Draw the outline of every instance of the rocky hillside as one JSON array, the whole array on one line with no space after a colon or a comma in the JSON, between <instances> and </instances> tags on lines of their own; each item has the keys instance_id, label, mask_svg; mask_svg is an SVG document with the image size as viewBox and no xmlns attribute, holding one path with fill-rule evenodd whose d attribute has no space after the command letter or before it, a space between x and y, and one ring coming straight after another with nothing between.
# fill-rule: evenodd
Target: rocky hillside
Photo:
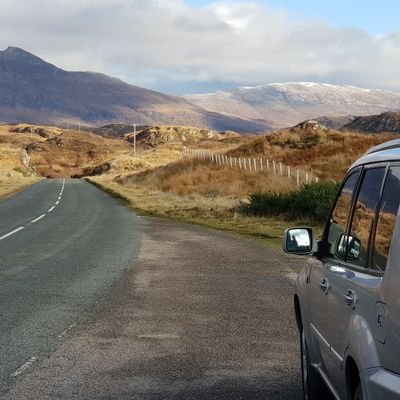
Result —
<instances>
[{"instance_id":1,"label":"rocky hillside","mask_svg":"<svg viewBox=\"0 0 400 400\"><path fill-rule=\"evenodd\" d=\"M183 96L188 100L200 106L213 111L246 118L256 119L277 128L292 126L302 121L323 116L330 116L367 115L387 111L395 111L400 110L400 94L379 90L364 89L352 86L302 82L304 83L276 83L253 87L242 87L226 91L221 91L214 93Z\"/></svg>"},{"instance_id":2,"label":"rocky hillside","mask_svg":"<svg viewBox=\"0 0 400 400\"><path fill-rule=\"evenodd\" d=\"M178 143L186 145L192 145L203 140L208 140L217 141L229 138L237 138L241 136L240 134L230 131L222 131L222 132L190 127L164 126L153 126L137 132L136 137L137 144L150 147L156 147L168 143ZM134 133L127 133L124 138L130 142L134 141Z\"/></svg>"},{"instance_id":3,"label":"rocky hillside","mask_svg":"<svg viewBox=\"0 0 400 400\"><path fill-rule=\"evenodd\" d=\"M217 130L233 130L243 132L258 132L268 130L268 125L262 122L240 117L223 115L217 112L206 110L180 97L168 95L128 84L120 80L102 74L86 72L68 72L48 63L36 56L18 48L10 47L0 53L0 121L13 122L25 122L63 126L81 123L90 126L98 126L113 123L152 125L160 124L197 126Z\"/></svg>"},{"instance_id":4,"label":"rocky hillside","mask_svg":"<svg viewBox=\"0 0 400 400\"><path fill-rule=\"evenodd\" d=\"M98 174L103 173L115 165L114 161L122 155L131 153L131 146L125 140L108 139L93 134L71 130L66 131L59 128L21 124L21 125L0 127L0 169L7 170L10 174L19 173L26 175L34 175L48 177L66 177Z\"/></svg>"},{"instance_id":5,"label":"rocky hillside","mask_svg":"<svg viewBox=\"0 0 400 400\"><path fill-rule=\"evenodd\" d=\"M367 132L374 133L389 132L400 133L400 112L386 112L378 115L364 116L360 116L355 118L349 123L343 126L343 130L355 131L360 132Z\"/></svg>"}]
</instances>

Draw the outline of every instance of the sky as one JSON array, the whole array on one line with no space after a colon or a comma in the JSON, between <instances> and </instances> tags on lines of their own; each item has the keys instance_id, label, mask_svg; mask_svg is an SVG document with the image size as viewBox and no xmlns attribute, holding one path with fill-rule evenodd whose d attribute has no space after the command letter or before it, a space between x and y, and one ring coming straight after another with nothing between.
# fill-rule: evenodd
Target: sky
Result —
<instances>
[{"instance_id":1,"label":"sky","mask_svg":"<svg viewBox=\"0 0 400 400\"><path fill-rule=\"evenodd\" d=\"M400 2L392 0L371 1L261 0L68 0L0 0L0 50L13 45L27 50L64 69L94 71L114 76L135 85L174 94L203 93L241 86L249 86L277 82L309 81L351 85L400 91L400 19Z\"/></svg>"}]
</instances>

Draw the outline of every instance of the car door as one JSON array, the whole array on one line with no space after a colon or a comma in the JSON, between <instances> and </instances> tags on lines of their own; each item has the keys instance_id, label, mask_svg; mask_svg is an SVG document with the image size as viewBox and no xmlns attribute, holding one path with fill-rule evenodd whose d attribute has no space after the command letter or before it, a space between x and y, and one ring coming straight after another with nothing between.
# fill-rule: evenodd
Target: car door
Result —
<instances>
[{"instance_id":1,"label":"car door","mask_svg":"<svg viewBox=\"0 0 400 400\"><path fill-rule=\"evenodd\" d=\"M359 186L352 210L348 231L339 238L339 244L340 250L344 256L336 266L329 262L325 263L326 271L326 278L329 282L330 287L325 311L330 321L325 332L325 338L330 346L330 358L328 374L331 381L336 388L341 397L345 396L344 356L350 342L349 335L370 335L375 322L376 313L375 312L376 304L379 300L379 290L382 280L380 274L371 269L370 244L373 239L373 235L377 212L380 201L383 182L386 174L386 165L376 165L365 167L362 173ZM366 324L363 332L358 331L358 327L362 320Z\"/></svg>"},{"instance_id":2,"label":"car door","mask_svg":"<svg viewBox=\"0 0 400 400\"><path fill-rule=\"evenodd\" d=\"M321 373L326 375L331 381L332 362L330 341L331 337L330 331L335 330L337 315L326 312L332 299L332 271L340 271L341 265L345 254L344 235L347 232L353 199L355 193L357 188L360 174L360 168L350 173L345 179L334 207L325 229L324 235L320 245L319 254L320 262L314 263L311 269L309 279L309 300L311 325L310 326L313 339L314 348L318 349L320 354L319 367Z\"/></svg>"}]
</instances>

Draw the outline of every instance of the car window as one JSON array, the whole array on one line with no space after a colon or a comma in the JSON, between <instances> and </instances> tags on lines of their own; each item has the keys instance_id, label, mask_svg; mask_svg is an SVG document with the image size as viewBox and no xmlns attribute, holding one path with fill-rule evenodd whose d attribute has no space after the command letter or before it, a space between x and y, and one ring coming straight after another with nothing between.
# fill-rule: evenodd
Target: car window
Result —
<instances>
[{"instance_id":1,"label":"car window","mask_svg":"<svg viewBox=\"0 0 400 400\"><path fill-rule=\"evenodd\" d=\"M385 184L380 207L376 230L373 258L373 268L381 271L385 270L390 247L400 202L400 167L392 167L389 170Z\"/></svg>"},{"instance_id":2,"label":"car window","mask_svg":"<svg viewBox=\"0 0 400 400\"><path fill-rule=\"evenodd\" d=\"M343 186L334 208L329 222L329 226L327 236L328 243L327 254L330 257L341 259L344 255L345 243L345 233L351 207L353 194L358 181L359 171L357 171L349 176Z\"/></svg>"},{"instance_id":3,"label":"car window","mask_svg":"<svg viewBox=\"0 0 400 400\"><path fill-rule=\"evenodd\" d=\"M347 239L346 261L361 267L368 267L368 252L371 232L373 227L381 190L382 183L385 175L385 167L368 169L365 171L355 205L350 232L346 239Z\"/></svg>"}]
</instances>

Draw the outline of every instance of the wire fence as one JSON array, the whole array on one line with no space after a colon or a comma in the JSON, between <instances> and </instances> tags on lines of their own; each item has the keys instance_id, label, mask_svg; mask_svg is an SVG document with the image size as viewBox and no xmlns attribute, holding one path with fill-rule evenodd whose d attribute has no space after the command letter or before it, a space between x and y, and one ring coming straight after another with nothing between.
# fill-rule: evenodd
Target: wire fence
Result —
<instances>
[{"instance_id":1,"label":"wire fence","mask_svg":"<svg viewBox=\"0 0 400 400\"><path fill-rule=\"evenodd\" d=\"M183 150L183 156L187 158L187 156L203 160L208 161L217 165L224 166L230 168L237 168L244 171L254 172L265 171L284 178L297 181L296 182L298 188L303 184L307 184L313 182L318 182L319 178L312 174L311 172L303 170L297 167L288 166L280 162L263 157L256 158L244 157L233 157L206 150L195 149L184 147Z\"/></svg>"}]
</instances>

